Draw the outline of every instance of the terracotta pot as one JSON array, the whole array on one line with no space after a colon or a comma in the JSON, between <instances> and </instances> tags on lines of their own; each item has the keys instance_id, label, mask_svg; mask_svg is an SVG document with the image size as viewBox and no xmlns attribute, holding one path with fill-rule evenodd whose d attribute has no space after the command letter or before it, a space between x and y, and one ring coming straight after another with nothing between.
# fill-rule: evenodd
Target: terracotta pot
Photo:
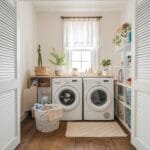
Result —
<instances>
[{"instance_id":1,"label":"terracotta pot","mask_svg":"<svg viewBox=\"0 0 150 150\"><path fill-rule=\"evenodd\" d=\"M38 76L49 76L49 68L47 67L35 67L35 75Z\"/></svg>"}]
</instances>

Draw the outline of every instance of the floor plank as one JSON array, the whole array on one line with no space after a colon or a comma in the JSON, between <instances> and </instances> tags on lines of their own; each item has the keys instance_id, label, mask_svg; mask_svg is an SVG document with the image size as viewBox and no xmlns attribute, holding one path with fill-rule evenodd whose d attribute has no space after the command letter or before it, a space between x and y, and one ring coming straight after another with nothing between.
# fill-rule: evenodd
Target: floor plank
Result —
<instances>
[{"instance_id":1,"label":"floor plank","mask_svg":"<svg viewBox=\"0 0 150 150\"><path fill-rule=\"evenodd\" d=\"M31 118L29 117L23 121L21 127L21 141L20 145L15 149L18 150L134 150L134 149L130 142L130 138L129 136L124 138L69 138L65 137L66 126L66 122L62 122L60 123L60 127L58 130L51 133L42 133L36 130L35 123L35 121Z\"/></svg>"}]
</instances>

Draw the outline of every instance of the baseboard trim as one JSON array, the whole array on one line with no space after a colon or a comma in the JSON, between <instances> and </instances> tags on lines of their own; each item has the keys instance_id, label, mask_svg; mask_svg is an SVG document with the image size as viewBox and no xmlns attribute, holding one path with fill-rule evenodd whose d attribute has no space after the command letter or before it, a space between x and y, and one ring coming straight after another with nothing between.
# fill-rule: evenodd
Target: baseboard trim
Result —
<instances>
[{"instance_id":1,"label":"baseboard trim","mask_svg":"<svg viewBox=\"0 0 150 150\"><path fill-rule=\"evenodd\" d=\"M28 112L22 112L21 115L21 123L26 117L27 119L28 113Z\"/></svg>"}]
</instances>

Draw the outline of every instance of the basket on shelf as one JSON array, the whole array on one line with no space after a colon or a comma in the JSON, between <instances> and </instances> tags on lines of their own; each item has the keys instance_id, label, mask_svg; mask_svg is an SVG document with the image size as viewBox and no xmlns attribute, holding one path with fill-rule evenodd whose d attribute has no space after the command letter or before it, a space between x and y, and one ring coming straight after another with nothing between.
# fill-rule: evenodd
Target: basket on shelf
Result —
<instances>
[{"instance_id":1,"label":"basket on shelf","mask_svg":"<svg viewBox=\"0 0 150 150\"><path fill-rule=\"evenodd\" d=\"M49 68L47 67L35 67L35 75L38 76L49 76Z\"/></svg>"},{"instance_id":2,"label":"basket on shelf","mask_svg":"<svg viewBox=\"0 0 150 150\"><path fill-rule=\"evenodd\" d=\"M55 130L59 128L59 121L63 114L63 108L60 106L53 104L47 104L41 109L36 109L36 106L34 109L36 125L37 130L41 131L42 132L50 132Z\"/></svg>"}]
</instances>

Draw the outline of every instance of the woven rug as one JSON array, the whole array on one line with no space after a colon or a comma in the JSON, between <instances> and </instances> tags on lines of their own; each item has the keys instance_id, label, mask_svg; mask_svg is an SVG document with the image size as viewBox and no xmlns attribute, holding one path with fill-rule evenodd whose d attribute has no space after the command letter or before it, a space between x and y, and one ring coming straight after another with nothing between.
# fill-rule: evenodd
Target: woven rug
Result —
<instances>
[{"instance_id":1,"label":"woven rug","mask_svg":"<svg viewBox=\"0 0 150 150\"><path fill-rule=\"evenodd\" d=\"M127 135L120 126L117 122L113 121L114 122L68 122L67 124L66 137L127 137Z\"/></svg>"}]
</instances>

